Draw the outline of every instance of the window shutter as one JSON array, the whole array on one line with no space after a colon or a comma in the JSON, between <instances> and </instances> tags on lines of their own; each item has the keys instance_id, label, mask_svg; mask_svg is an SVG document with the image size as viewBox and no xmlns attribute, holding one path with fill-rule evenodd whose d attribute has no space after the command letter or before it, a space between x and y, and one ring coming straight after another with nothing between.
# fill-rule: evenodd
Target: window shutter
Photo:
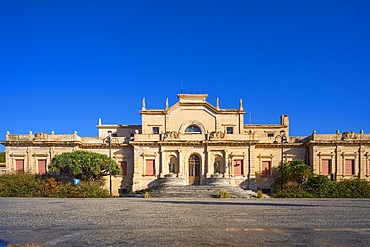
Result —
<instances>
[{"instance_id":1,"label":"window shutter","mask_svg":"<svg viewBox=\"0 0 370 247\"><path fill-rule=\"evenodd\" d=\"M155 160L146 160L146 174L144 175L155 175Z\"/></svg>"},{"instance_id":2,"label":"window shutter","mask_svg":"<svg viewBox=\"0 0 370 247\"><path fill-rule=\"evenodd\" d=\"M121 164L122 174L123 176L127 176L127 161L122 161Z\"/></svg>"},{"instance_id":3,"label":"window shutter","mask_svg":"<svg viewBox=\"0 0 370 247\"><path fill-rule=\"evenodd\" d=\"M346 160L345 161L345 175L354 175L354 160L350 159Z\"/></svg>"},{"instance_id":4,"label":"window shutter","mask_svg":"<svg viewBox=\"0 0 370 247\"><path fill-rule=\"evenodd\" d=\"M24 171L24 160L16 160L16 171Z\"/></svg>"},{"instance_id":5,"label":"window shutter","mask_svg":"<svg viewBox=\"0 0 370 247\"><path fill-rule=\"evenodd\" d=\"M38 160L38 170L39 174L45 174L47 170L46 165L46 160Z\"/></svg>"},{"instance_id":6,"label":"window shutter","mask_svg":"<svg viewBox=\"0 0 370 247\"><path fill-rule=\"evenodd\" d=\"M242 174L243 170L243 160L234 160L234 168L233 166L234 175L242 175L243 173Z\"/></svg>"},{"instance_id":7,"label":"window shutter","mask_svg":"<svg viewBox=\"0 0 370 247\"><path fill-rule=\"evenodd\" d=\"M271 165L270 161L262 161L262 173L261 171L262 176L267 176L271 175Z\"/></svg>"},{"instance_id":8,"label":"window shutter","mask_svg":"<svg viewBox=\"0 0 370 247\"><path fill-rule=\"evenodd\" d=\"M326 160L322 160L322 168L321 170L323 175L327 175L331 174L331 160L325 159Z\"/></svg>"}]
</instances>

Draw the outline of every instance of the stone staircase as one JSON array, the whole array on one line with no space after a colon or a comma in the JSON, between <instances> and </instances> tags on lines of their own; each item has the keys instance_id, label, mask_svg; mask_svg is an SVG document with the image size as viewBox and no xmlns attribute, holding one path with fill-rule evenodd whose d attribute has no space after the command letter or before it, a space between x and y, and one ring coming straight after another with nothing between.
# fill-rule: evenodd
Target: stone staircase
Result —
<instances>
[{"instance_id":1,"label":"stone staircase","mask_svg":"<svg viewBox=\"0 0 370 247\"><path fill-rule=\"evenodd\" d=\"M225 185L221 186L197 185L190 185L186 186L164 186L154 187L148 191L152 197L159 198L213 198L217 197L219 190L226 190L229 194L231 198L252 198L256 197L256 192L249 190L245 190L237 186L229 186Z\"/></svg>"}]
</instances>

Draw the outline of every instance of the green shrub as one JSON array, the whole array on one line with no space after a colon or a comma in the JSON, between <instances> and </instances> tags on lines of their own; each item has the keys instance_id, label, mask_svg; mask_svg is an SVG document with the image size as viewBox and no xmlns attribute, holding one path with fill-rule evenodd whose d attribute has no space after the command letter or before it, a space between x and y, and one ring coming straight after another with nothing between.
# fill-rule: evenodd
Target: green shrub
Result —
<instances>
[{"instance_id":1,"label":"green shrub","mask_svg":"<svg viewBox=\"0 0 370 247\"><path fill-rule=\"evenodd\" d=\"M318 175L320 176L310 177L307 181L302 187L303 189L312 195L312 197L318 197L320 198L331 197L332 191L332 186L333 182L330 181L328 177L323 175Z\"/></svg>"},{"instance_id":2,"label":"green shrub","mask_svg":"<svg viewBox=\"0 0 370 247\"><path fill-rule=\"evenodd\" d=\"M108 190L102 188L100 184L96 182L81 182L81 184L79 185L75 185L71 183L58 183L58 185L48 193L45 195L48 197L72 198L105 198L110 197L109 192Z\"/></svg>"},{"instance_id":3,"label":"green shrub","mask_svg":"<svg viewBox=\"0 0 370 247\"><path fill-rule=\"evenodd\" d=\"M226 190L222 189L221 191L220 189L217 195L217 198L230 198L230 196L228 192Z\"/></svg>"},{"instance_id":4,"label":"green shrub","mask_svg":"<svg viewBox=\"0 0 370 247\"><path fill-rule=\"evenodd\" d=\"M42 182L41 177L33 174L22 172L4 174L0 176L0 197L37 197L41 195L41 188Z\"/></svg>"},{"instance_id":5,"label":"green shrub","mask_svg":"<svg viewBox=\"0 0 370 247\"><path fill-rule=\"evenodd\" d=\"M271 195L272 197L281 198L309 198L316 197L310 193L310 192L300 188L294 187L291 188L285 188L282 190L277 190L272 194Z\"/></svg>"},{"instance_id":6,"label":"green shrub","mask_svg":"<svg viewBox=\"0 0 370 247\"><path fill-rule=\"evenodd\" d=\"M333 183L332 190L332 197L339 198L370 198L370 182L363 179L353 179L349 180L344 180L336 182Z\"/></svg>"},{"instance_id":7,"label":"green shrub","mask_svg":"<svg viewBox=\"0 0 370 247\"><path fill-rule=\"evenodd\" d=\"M262 191L263 190L258 190L257 193L257 198L264 198L265 197Z\"/></svg>"},{"instance_id":8,"label":"green shrub","mask_svg":"<svg viewBox=\"0 0 370 247\"><path fill-rule=\"evenodd\" d=\"M0 162L3 162L1 163L6 162L6 159L5 152L0 152Z\"/></svg>"},{"instance_id":9,"label":"green shrub","mask_svg":"<svg viewBox=\"0 0 370 247\"><path fill-rule=\"evenodd\" d=\"M272 195L274 197L305 198L370 198L370 182L363 179L355 179L336 181L330 181L328 177L322 175L314 177L310 177L300 188L294 185L289 183L285 184L283 190L277 188Z\"/></svg>"},{"instance_id":10,"label":"green shrub","mask_svg":"<svg viewBox=\"0 0 370 247\"><path fill-rule=\"evenodd\" d=\"M144 195L144 198L151 198L151 194L148 192L146 192L142 195Z\"/></svg>"},{"instance_id":11,"label":"green shrub","mask_svg":"<svg viewBox=\"0 0 370 247\"><path fill-rule=\"evenodd\" d=\"M21 172L6 174L0 176L0 197L52 197L63 198L67 197L72 198L102 198L110 197L108 190L102 188L102 184L100 181L90 182L82 182L81 185L74 185L71 183L66 183L60 182L53 178L42 177L38 175Z\"/></svg>"}]
</instances>

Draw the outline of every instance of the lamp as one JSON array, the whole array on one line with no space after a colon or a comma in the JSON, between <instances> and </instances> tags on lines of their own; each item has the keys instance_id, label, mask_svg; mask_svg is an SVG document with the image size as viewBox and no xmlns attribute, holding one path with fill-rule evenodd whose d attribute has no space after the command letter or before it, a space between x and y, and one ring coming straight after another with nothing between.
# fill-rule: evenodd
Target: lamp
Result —
<instances>
[{"instance_id":1,"label":"lamp","mask_svg":"<svg viewBox=\"0 0 370 247\"><path fill-rule=\"evenodd\" d=\"M287 143L287 138L285 132L285 130L281 130L279 135L276 136L274 142L272 143L277 144L278 144L277 138L280 138L281 142L281 168L282 174L281 189L283 189L284 179L284 162L283 158L284 152L284 143Z\"/></svg>"},{"instance_id":2,"label":"lamp","mask_svg":"<svg viewBox=\"0 0 370 247\"><path fill-rule=\"evenodd\" d=\"M112 131L110 130L108 131L108 135L105 139L104 137L104 142L108 143L109 151L109 171L110 187L110 194L112 197L112 160L111 151L112 139L115 139L118 143L118 139L116 138L112 138Z\"/></svg>"}]
</instances>

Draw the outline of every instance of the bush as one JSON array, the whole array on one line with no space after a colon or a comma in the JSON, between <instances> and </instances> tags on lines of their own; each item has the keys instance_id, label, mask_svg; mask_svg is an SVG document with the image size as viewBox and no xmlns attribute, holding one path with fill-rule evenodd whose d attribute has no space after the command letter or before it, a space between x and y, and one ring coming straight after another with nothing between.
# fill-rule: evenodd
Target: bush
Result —
<instances>
[{"instance_id":1,"label":"bush","mask_svg":"<svg viewBox=\"0 0 370 247\"><path fill-rule=\"evenodd\" d=\"M6 159L5 152L0 152L0 162L6 162Z\"/></svg>"},{"instance_id":2,"label":"bush","mask_svg":"<svg viewBox=\"0 0 370 247\"><path fill-rule=\"evenodd\" d=\"M289 185L290 187L293 182L299 189L311 176L312 178L313 174L311 167L305 164L304 161L300 160L293 160L293 161L286 163L281 164L278 166L273 174L273 178L274 180L272 186L272 191L274 191L281 190L282 184L285 188L287 183L291 185Z\"/></svg>"},{"instance_id":3,"label":"bush","mask_svg":"<svg viewBox=\"0 0 370 247\"><path fill-rule=\"evenodd\" d=\"M298 187L298 183L294 182L287 182L289 183L285 183L283 189L279 188L276 189L272 195L273 197L288 198L306 198L315 197L303 188Z\"/></svg>"},{"instance_id":4,"label":"bush","mask_svg":"<svg viewBox=\"0 0 370 247\"><path fill-rule=\"evenodd\" d=\"M5 174L0 176L0 197L36 197L40 196L42 182L41 177L33 174L22 172L15 172L17 173Z\"/></svg>"},{"instance_id":5,"label":"bush","mask_svg":"<svg viewBox=\"0 0 370 247\"><path fill-rule=\"evenodd\" d=\"M336 182L333 183L332 188L332 197L341 198L370 198L370 182L367 181L363 179L352 179L350 180L344 180Z\"/></svg>"},{"instance_id":6,"label":"bush","mask_svg":"<svg viewBox=\"0 0 370 247\"><path fill-rule=\"evenodd\" d=\"M28 173L19 172L11 174L5 174L0 176L0 197L37 197L78 198L103 198L110 197L108 190L102 188L102 183L98 181L90 182L82 182L81 185L74 185L71 183L66 183L60 182L53 178L42 177L38 175Z\"/></svg>"},{"instance_id":7,"label":"bush","mask_svg":"<svg viewBox=\"0 0 370 247\"><path fill-rule=\"evenodd\" d=\"M330 181L326 176L320 175L321 176L311 177L306 181L300 189L295 185L289 183L285 184L283 190L278 189L273 193L272 197L307 198L370 198L370 182L363 179L356 179L337 181Z\"/></svg>"},{"instance_id":8,"label":"bush","mask_svg":"<svg viewBox=\"0 0 370 247\"><path fill-rule=\"evenodd\" d=\"M229 193L225 190L219 190L217 197L218 198L230 198L230 197Z\"/></svg>"},{"instance_id":9,"label":"bush","mask_svg":"<svg viewBox=\"0 0 370 247\"><path fill-rule=\"evenodd\" d=\"M257 193L257 198L264 198L265 197L262 191L263 190L258 190Z\"/></svg>"},{"instance_id":10,"label":"bush","mask_svg":"<svg viewBox=\"0 0 370 247\"><path fill-rule=\"evenodd\" d=\"M310 177L307 181L303 186L303 189L312 195L312 197L331 197L332 191L332 186L333 182L330 181L328 177L323 175L321 175L314 177Z\"/></svg>"},{"instance_id":11,"label":"bush","mask_svg":"<svg viewBox=\"0 0 370 247\"><path fill-rule=\"evenodd\" d=\"M151 194L148 192L146 192L142 195L144 195L144 198L151 198Z\"/></svg>"}]
</instances>

